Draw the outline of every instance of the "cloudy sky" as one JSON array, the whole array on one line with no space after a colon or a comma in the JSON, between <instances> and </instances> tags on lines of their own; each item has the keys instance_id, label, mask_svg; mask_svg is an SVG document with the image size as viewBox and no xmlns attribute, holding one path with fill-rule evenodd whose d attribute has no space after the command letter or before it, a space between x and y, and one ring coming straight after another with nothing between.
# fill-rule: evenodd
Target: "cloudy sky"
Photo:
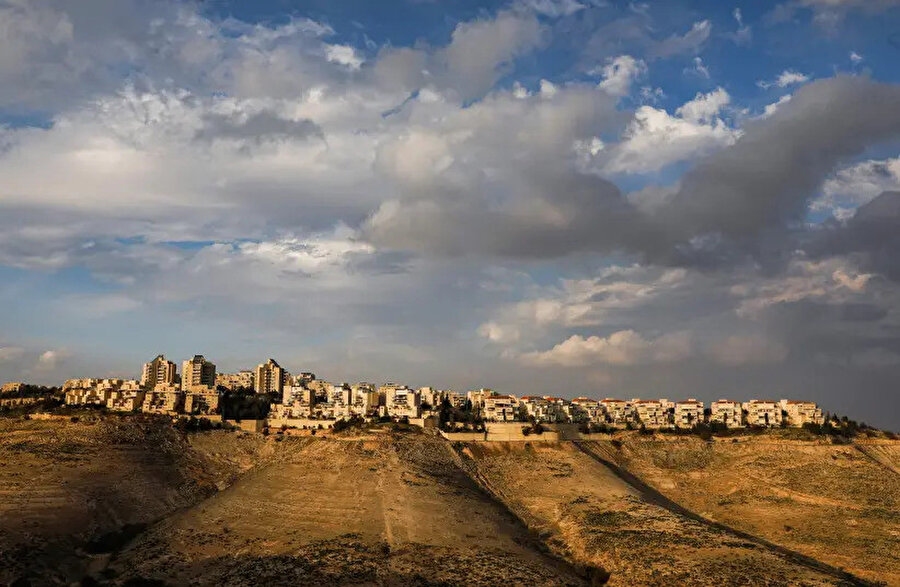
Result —
<instances>
[{"instance_id":1,"label":"cloudy sky","mask_svg":"<svg viewBox=\"0 0 900 587\"><path fill-rule=\"evenodd\" d=\"M831 410L879 425L900 429L900 83L900 3L896 0L786 0L782 2L627 2L596 0L288 1L0 0L0 379L53 383L75 376L136 376L142 362L161 352L176 360L201 352L226 371L251 367L271 356L293 371L311 370L330 380L392 380L460 389L484 385L512 393L673 398L809 398Z\"/></svg>"}]
</instances>

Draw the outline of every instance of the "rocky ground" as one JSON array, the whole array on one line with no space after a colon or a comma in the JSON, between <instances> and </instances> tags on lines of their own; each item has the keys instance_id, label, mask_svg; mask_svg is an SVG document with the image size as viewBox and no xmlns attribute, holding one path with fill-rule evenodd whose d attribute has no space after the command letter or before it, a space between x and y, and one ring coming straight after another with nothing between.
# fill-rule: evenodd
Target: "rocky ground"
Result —
<instances>
[{"instance_id":1,"label":"rocky ground","mask_svg":"<svg viewBox=\"0 0 900 587\"><path fill-rule=\"evenodd\" d=\"M823 446L780 440L765 449L760 438L736 443L707 443L694 439L662 440L630 434L618 440L575 443L451 443L435 436L381 429L302 437L219 431L180 433L165 418L86 414L48 421L0 418L0 582L39 585L90 583L130 585L498 585L811 585L862 584L856 576L898 585L897 444Z\"/></svg>"}]
</instances>

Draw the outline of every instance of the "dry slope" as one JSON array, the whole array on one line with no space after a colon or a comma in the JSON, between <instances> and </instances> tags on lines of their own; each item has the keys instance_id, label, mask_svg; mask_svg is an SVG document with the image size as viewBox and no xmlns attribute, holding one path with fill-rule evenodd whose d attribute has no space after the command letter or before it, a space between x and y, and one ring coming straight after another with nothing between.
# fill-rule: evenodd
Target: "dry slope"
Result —
<instances>
[{"instance_id":1,"label":"dry slope","mask_svg":"<svg viewBox=\"0 0 900 587\"><path fill-rule=\"evenodd\" d=\"M480 490L457 465L448 443L430 436L385 436L369 440L307 439L285 438L283 459L249 473L228 489L201 504L164 521L133 543L112 566L119 577L206 585L287 584L494 585L504 583L527 585L581 585L584 581L570 566L541 552L540 547L517 519Z\"/></svg>"},{"instance_id":2,"label":"dry slope","mask_svg":"<svg viewBox=\"0 0 900 587\"><path fill-rule=\"evenodd\" d=\"M643 499L640 493L572 443L547 444L541 443L473 443L464 449L476 476L515 512L543 535L556 550L573 560L605 567L611 574L610 585L715 585L734 584L757 585L816 585L839 584L840 579L797 564L759 545L669 511Z\"/></svg>"},{"instance_id":3,"label":"dry slope","mask_svg":"<svg viewBox=\"0 0 900 587\"><path fill-rule=\"evenodd\" d=\"M651 439L635 436L616 446L604 442L595 443L600 450L673 500L702 515L787 547L870 580L900 586L900 480L895 463L900 463L900 443L883 441L879 443L840 445L781 440L770 436L713 442L704 442L696 438L668 439Z\"/></svg>"}]
</instances>

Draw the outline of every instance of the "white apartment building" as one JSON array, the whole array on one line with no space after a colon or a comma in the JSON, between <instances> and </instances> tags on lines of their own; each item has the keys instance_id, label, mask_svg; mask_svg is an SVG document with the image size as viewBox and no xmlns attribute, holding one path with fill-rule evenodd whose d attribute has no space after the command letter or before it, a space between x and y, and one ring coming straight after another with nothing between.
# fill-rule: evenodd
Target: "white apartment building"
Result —
<instances>
[{"instance_id":1,"label":"white apartment building","mask_svg":"<svg viewBox=\"0 0 900 587\"><path fill-rule=\"evenodd\" d=\"M660 428L670 426L668 407L659 400L654 400L650 399L646 400L637 399L633 399L631 403L633 411L633 416L643 425L647 428Z\"/></svg>"},{"instance_id":2,"label":"white apartment building","mask_svg":"<svg viewBox=\"0 0 900 587\"><path fill-rule=\"evenodd\" d=\"M144 389L152 389L159 385L165 385L177 383L178 379L175 363L167 360L163 354L157 355L157 357L143 365L140 384Z\"/></svg>"},{"instance_id":3,"label":"white apartment building","mask_svg":"<svg viewBox=\"0 0 900 587\"><path fill-rule=\"evenodd\" d=\"M721 399L711 403L710 422L718 422L723 424L729 428L736 428L743 426L742 405L738 402L725 399Z\"/></svg>"},{"instance_id":4,"label":"white apartment building","mask_svg":"<svg viewBox=\"0 0 900 587\"><path fill-rule=\"evenodd\" d=\"M483 417L489 421L505 422L517 420L518 410L518 402L514 396L510 395L492 394L484 397Z\"/></svg>"},{"instance_id":5,"label":"white apartment building","mask_svg":"<svg viewBox=\"0 0 900 587\"><path fill-rule=\"evenodd\" d=\"M753 399L743 404L743 409L745 413L745 424L749 426L771 427L776 426L780 426L782 421L782 411L780 403L772 400L759 400Z\"/></svg>"},{"instance_id":6,"label":"white apartment building","mask_svg":"<svg viewBox=\"0 0 900 587\"><path fill-rule=\"evenodd\" d=\"M386 389L385 398L385 408L388 416L400 418L404 416L410 418L419 418L421 415L421 399L418 391L403 386L401 387L390 387Z\"/></svg>"},{"instance_id":7,"label":"white apartment building","mask_svg":"<svg viewBox=\"0 0 900 587\"><path fill-rule=\"evenodd\" d=\"M266 362L257 366L254 373L254 388L257 393L263 393L282 394L284 387L290 383L291 379L289 373L285 370L273 359L269 358Z\"/></svg>"},{"instance_id":8,"label":"white apartment building","mask_svg":"<svg viewBox=\"0 0 900 587\"><path fill-rule=\"evenodd\" d=\"M824 424L824 417L822 411L814 402L781 399L779 403L787 424L796 427L800 427L807 423Z\"/></svg>"},{"instance_id":9,"label":"white apartment building","mask_svg":"<svg viewBox=\"0 0 900 587\"><path fill-rule=\"evenodd\" d=\"M632 420L633 408L630 403L624 400L613 398L605 398L599 402L606 422L614 425L623 426Z\"/></svg>"},{"instance_id":10,"label":"white apartment building","mask_svg":"<svg viewBox=\"0 0 900 587\"><path fill-rule=\"evenodd\" d=\"M600 422L603 418L603 412L598 400L585 397L576 397L570 402L569 416L572 421L580 422L584 421L593 422Z\"/></svg>"},{"instance_id":11,"label":"white apartment building","mask_svg":"<svg viewBox=\"0 0 900 587\"><path fill-rule=\"evenodd\" d=\"M675 403L673 419L675 426L679 428L691 428L697 424L704 421L704 403L693 398Z\"/></svg>"},{"instance_id":12,"label":"white apartment building","mask_svg":"<svg viewBox=\"0 0 900 587\"><path fill-rule=\"evenodd\" d=\"M201 355L196 355L191 359L185 360L182 365L182 372L181 389L184 391L204 391L203 388L210 389L215 389L216 379L216 368L215 364L207 360Z\"/></svg>"}]
</instances>

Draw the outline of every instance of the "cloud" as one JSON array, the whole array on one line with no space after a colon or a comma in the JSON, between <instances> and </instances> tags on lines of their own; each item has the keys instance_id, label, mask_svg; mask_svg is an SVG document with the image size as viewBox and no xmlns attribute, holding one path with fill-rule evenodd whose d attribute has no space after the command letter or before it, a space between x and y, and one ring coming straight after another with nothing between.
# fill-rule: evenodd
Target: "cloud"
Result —
<instances>
[{"instance_id":1,"label":"cloud","mask_svg":"<svg viewBox=\"0 0 900 587\"><path fill-rule=\"evenodd\" d=\"M758 86L765 89L775 86L775 87L784 88L796 84L801 84L810 80L809 76L805 74L791 70L784 70L773 82L765 81L756 82Z\"/></svg>"},{"instance_id":2,"label":"cloud","mask_svg":"<svg viewBox=\"0 0 900 587\"><path fill-rule=\"evenodd\" d=\"M838 213L845 210L851 211L873 199L884 191L900 190L900 156L899 158L876 160L872 159L846 166L838 170L825 181L821 189L821 195L810 203L810 208L815 211L826 210Z\"/></svg>"},{"instance_id":3,"label":"cloud","mask_svg":"<svg viewBox=\"0 0 900 587\"><path fill-rule=\"evenodd\" d=\"M708 156L682 177L679 191L664 210L671 224L685 228L691 236L712 232L735 238L757 235L764 229L770 230L796 220L803 214L816 189L834 168L871 147L900 135L900 86L875 82L866 78L839 76L835 78L810 83L800 89L770 117L748 123L734 145ZM857 108L864 102L868 108Z\"/></svg>"},{"instance_id":4,"label":"cloud","mask_svg":"<svg viewBox=\"0 0 900 587\"><path fill-rule=\"evenodd\" d=\"M347 67L352 70L359 70L364 62L363 58L359 56L355 49L352 46L335 44L325 46L325 52L327 60Z\"/></svg>"},{"instance_id":5,"label":"cloud","mask_svg":"<svg viewBox=\"0 0 900 587\"><path fill-rule=\"evenodd\" d=\"M435 57L446 68L449 84L458 91L461 99L466 100L481 96L501 77L515 58L538 47L543 40L543 29L535 17L509 11L501 12L491 19L482 19L461 23L453 31L450 44Z\"/></svg>"},{"instance_id":6,"label":"cloud","mask_svg":"<svg viewBox=\"0 0 900 587\"><path fill-rule=\"evenodd\" d=\"M724 89L718 88L710 93L700 94L677 109L674 116L662 109L646 106L638 108L621 141L611 149L609 158L601 168L608 173L638 173L655 171L679 161L695 159L715 150L733 144L741 132L731 128L718 116L722 109L730 103L730 97Z\"/></svg>"},{"instance_id":7,"label":"cloud","mask_svg":"<svg viewBox=\"0 0 900 587\"><path fill-rule=\"evenodd\" d=\"M786 348L778 342L774 342L758 336L741 336L735 335L716 342L708 351L713 360L725 365L732 366L777 363L786 359L788 352Z\"/></svg>"},{"instance_id":8,"label":"cloud","mask_svg":"<svg viewBox=\"0 0 900 587\"><path fill-rule=\"evenodd\" d=\"M695 53L708 40L713 26L709 20L702 20L694 23L689 31L682 35L673 35L655 44L650 51L650 55L654 58L666 58L685 53Z\"/></svg>"},{"instance_id":9,"label":"cloud","mask_svg":"<svg viewBox=\"0 0 900 587\"><path fill-rule=\"evenodd\" d=\"M737 45L749 45L752 40L752 28L744 23L742 12L740 8L735 8L732 13L738 27L734 32L725 33L724 37L732 41Z\"/></svg>"},{"instance_id":10,"label":"cloud","mask_svg":"<svg viewBox=\"0 0 900 587\"><path fill-rule=\"evenodd\" d=\"M628 55L622 55L610 59L599 71L603 78L599 85L600 88L614 96L627 96L630 92L632 83L648 71L645 63Z\"/></svg>"},{"instance_id":11,"label":"cloud","mask_svg":"<svg viewBox=\"0 0 900 587\"><path fill-rule=\"evenodd\" d=\"M25 349L21 347L13 346L0 346L0 362L11 362L16 361L24 355Z\"/></svg>"},{"instance_id":12,"label":"cloud","mask_svg":"<svg viewBox=\"0 0 900 587\"><path fill-rule=\"evenodd\" d=\"M552 18L556 18L564 16L569 16L586 8L586 5L576 0L519 0L520 5L528 8L538 13Z\"/></svg>"},{"instance_id":13,"label":"cloud","mask_svg":"<svg viewBox=\"0 0 900 587\"><path fill-rule=\"evenodd\" d=\"M647 339L630 329L613 333L607 337L574 335L546 351L522 354L521 360L526 363L536 365L556 365L571 367L606 364L610 365L625 366L653 363L664 363L682 360L692 354L692 341L689 333L676 333L663 335L654 339Z\"/></svg>"}]
</instances>

